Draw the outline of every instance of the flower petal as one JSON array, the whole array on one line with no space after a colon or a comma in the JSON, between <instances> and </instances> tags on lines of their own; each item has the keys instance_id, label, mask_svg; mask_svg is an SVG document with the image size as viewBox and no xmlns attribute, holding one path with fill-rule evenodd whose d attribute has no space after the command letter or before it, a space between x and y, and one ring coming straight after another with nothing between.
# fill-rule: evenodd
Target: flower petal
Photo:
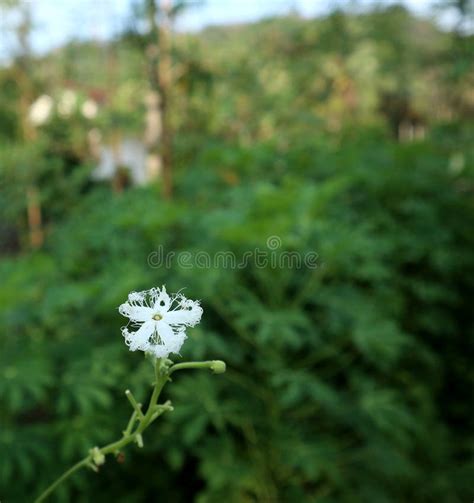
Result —
<instances>
[{"instance_id":1,"label":"flower petal","mask_svg":"<svg viewBox=\"0 0 474 503\"><path fill-rule=\"evenodd\" d=\"M150 352L154 354L156 358L165 358L169 355L170 351L164 346L160 345L154 345L156 346L151 346L149 349Z\"/></svg>"},{"instance_id":2,"label":"flower petal","mask_svg":"<svg viewBox=\"0 0 474 503\"><path fill-rule=\"evenodd\" d=\"M173 343L168 347L170 353L179 353L184 342L186 338L187 338L184 330L183 330L176 333L173 339Z\"/></svg>"},{"instance_id":3,"label":"flower petal","mask_svg":"<svg viewBox=\"0 0 474 503\"><path fill-rule=\"evenodd\" d=\"M159 339L162 345L168 346L172 344L173 342L174 333L172 329L169 325L169 324L161 320L156 323L158 335L159 335Z\"/></svg>"},{"instance_id":4,"label":"flower petal","mask_svg":"<svg viewBox=\"0 0 474 503\"><path fill-rule=\"evenodd\" d=\"M158 288L153 291L153 298L154 302L153 307L154 312L163 316L169 310L171 303L171 297L167 294L165 286L162 286L161 290Z\"/></svg>"},{"instance_id":5,"label":"flower petal","mask_svg":"<svg viewBox=\"0 0 474 503\"><path fill-rule=\"evenodd\" d=\"M173 310L174 311L169 311L163 316L163 320L169 324L174 325L181 325L192 326L196 325L200 321L203 311L200 305L195 301L189 308Z\"/></svg>"},{"instance_id":6,"label":"flower petal","mask_svg":"<svg viewBox=\"0 0 474 503\"><path fill-rule=\"evenodd\" d=\"M163 320L157 323L157 327L158 333L160 337L161 343L166 349L168 354L172 352L174 353L178 353L186 337L184 331L185 330L172 330L174 329Z\"/></svg>"},{"instance_id":7,"label":"flower petal","mask_svg":"<svg viewBox=\"0 0 474 503\"><path fill-rule=\"evenodd\" d=\"M139 350L146 351L150 345L149 340L153 335L155 331L155 321L151 320L146 322L135 332L128 332L128 337L129 347L131 351Z\"/></svg>"},{"instance_id":8,"label":"flower petal","mask_svg":"<svg viewBox=\"0 0 474 503\"><path fill-rule=\"evenodd\" d=\"M150 320L153 316L154 312L152 308L143 306L135 306L128 303L123 303L125 304L120 305L119 310L120 314L127 317L131 320L135 322L145 322Z\"/></svg>"}]
</instances>

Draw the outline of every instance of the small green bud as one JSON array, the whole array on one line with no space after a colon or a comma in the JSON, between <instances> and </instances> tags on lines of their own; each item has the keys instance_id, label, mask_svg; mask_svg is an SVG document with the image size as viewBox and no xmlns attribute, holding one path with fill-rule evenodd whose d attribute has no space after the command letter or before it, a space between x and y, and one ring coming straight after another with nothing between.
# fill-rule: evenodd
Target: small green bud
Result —
<instances>
[{"instance_id":1,"label":"small green bud","mask_svg":"<svg viewBox=\"0 0 474 503\"><path fill-rule=\"evenodd\" d=\"M226 366L225 362L218 360L214 360L211 365L210 368L215 374L221 374L225 372L226 370Z\"/></svg>"},{"instance_id":2,"label":"small green bud","mask_svg":"<svg viewBox=\"0 0 474 503\"><path fill-rule=\"evenodd\" d=\"M90 450L90 453L93 461L96 466L104 465L105 461L105 456L100 450L98 447L94 447L94 448Z\"/></svg>"},{"instance_id":3,"label":"small green bud","mask_svg":"<svg viewBox=\"0 0 474 503\"><path fill-rule=\"evenodd\" d=\"M161 404L156 405L156 411L173 411L174 409L172 405L170 400L167 400L165 403L160 405Z\"/></svg>"}]
</instances>

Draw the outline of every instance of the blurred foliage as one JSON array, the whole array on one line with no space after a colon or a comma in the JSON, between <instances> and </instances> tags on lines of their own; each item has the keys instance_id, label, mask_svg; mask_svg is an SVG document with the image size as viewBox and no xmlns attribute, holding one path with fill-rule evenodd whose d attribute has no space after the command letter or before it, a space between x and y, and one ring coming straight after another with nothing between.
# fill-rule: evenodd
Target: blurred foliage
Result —
<instances>
[{"instance_id":1,"label":"blurred foliage","mask_svg":"<svg viewBox=\"0 0 474 503\"><path fill-rule=\"evenodd\" d=\"M143 500L159 490L166 500L182 501L197 493L199 501L314 501L400 501L461 501L469 495L472 469L472 419L468 398L473 382L468 350L472 329L469 320L474 283L472 182L473 151L462 174L449 169L452 152L450 146L431 142L403 146L368 138L344 141L344 148L301 145L276 156L283 168L278 180L256 182L250 177L233 188L220 178L221 162L197 158L180 200L170 203L160 202L154 187L131 190L116 198L106 189L92 191L53 232L43 251L1 261L1 295L3 337L1 394L2 406L3 492L13 501L20 501L94 444L105 441L121 430L128 406L121 392L129 386L145 400L151 371L141 354L128 354L119 334L120 319L115 308L130 290L165 283L174 291L187 284L189 295L202 298L206 316L200 327L193 330L183 350L183 358L226 358L230 371L219 379L208 375L180 375L167 390L177 409L155 428L156 438L147 438L144 453L128 451L125 466L109 463L101 475L83 474L64 490L66 498L88 501L96 491L118 501ZM304 252L316 250L320 258L318 269L258 268L253 264L241 269L180 267L175 259L170 269L147 266L147 255L161 245L165 251L234 251L239 258L246 250L265 249L265 238L277 234L282 240L282 250ZM243 151L233 153L260 159L254 175L266 167L263 152ZM195 481L175 494L190 472ZM204 177L213 179L195 189L195 182ZM215 200L214 195L225 192L226 202ZM22 484L8 484L14 475Z\"/></svg>"},{"instance_id":2,"label":"blurred foliage","mask_svg":"<svg viewBox=\"0 0 474 503\"><path fill-rule=\"evenodd\" d=\"M448 55L473 37L449 34L395 6L357 15L338 11L325 18L306 20L293 16L230 29L211 28L198 35L179 35L175 45L176 76L174 103L176 197L163 202L157 183L115 193L105 184L91 184L87 132L100 127L104 135L139 130L144 81L139 33L131 31L107 47L74 43L42 59L34 69L38 90L57 97L66 81L89 82L82 99L113 81L95 120L88 121L77 112L66 119L54 113L29 142L21 138L14 68L0 70L0 103L7 119L0 125L1 242L0 277L0 498L6 502L26 502L92 447L119 436L130 409L122 391L129 387L144 402L150 389L151 367L141 354L128 352L118 331L123 321L116 309L130 291L166 284L170 292L187 286L187 296L202 299L204 318L183 347L182 359L224 359L229 371L221 376L182 372L165 391L176 407L147 433L144 449L129 448L122 464L109 460L98 474L81 472L62 487L51 501L102 501L292 502L462 502L472 499L473 447L472 299L474 294L474 157L469 54L464 50L462 80ZM248 251L265 249L268 236L279 236L282 246L271 252L277 261L283 252L318 253L317 268L258 266L253 260L238 268L188 266L178 261L178 254L233 252L239 260ZM38 188L48 238L40 251L28 251L25 192L32 183ZM425 138L398 142L399 125L405 122L424 127ZM174 252L169 268L148 262L151 252ZM48 82L46 68L55 68L56 88Z\"/></svg>"}]
</instances>

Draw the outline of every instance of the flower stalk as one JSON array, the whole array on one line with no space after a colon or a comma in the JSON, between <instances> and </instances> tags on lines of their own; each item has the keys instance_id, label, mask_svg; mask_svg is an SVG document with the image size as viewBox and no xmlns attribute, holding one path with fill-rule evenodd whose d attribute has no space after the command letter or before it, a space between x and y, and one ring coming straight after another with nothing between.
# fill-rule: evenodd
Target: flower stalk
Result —
<instances>
[{"instance_id":1,"label":"flower stalk","mask_svg":"<svg viewBox=\"0 0 474 503\"><path fill-rule=\"evenodd\" d=\"M150 425L154 421L165 412L173 410L171 402L167 401L163 404L158 404L158 400L163 389L173 372L186 369L208 369L216 373L221 373L225 371L225 363L217 360L200 362L190 362L175 364L170 360L165 358L157 358L154 363L155 378L153 391L148 404L146 411L142 413L141 406L136 400L130 390L126 390L125 394L131 405L133 410L121 438L100 448L96 446L89 450L89 454L66 471L55 481L36 499L35 503L43 502L52 494L59 485L80 469L88 467L97 472L100 466L105 463L107 455L112 454L118 456L123 448L134 441L139 447L143 447L143 433Z\"/></svg>"}]
</instances>

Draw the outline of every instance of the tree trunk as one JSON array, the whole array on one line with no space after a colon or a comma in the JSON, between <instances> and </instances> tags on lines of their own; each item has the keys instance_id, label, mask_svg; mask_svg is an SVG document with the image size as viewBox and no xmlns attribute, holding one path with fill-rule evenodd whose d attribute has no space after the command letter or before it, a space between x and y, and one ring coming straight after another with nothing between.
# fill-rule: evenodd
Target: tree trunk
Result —
<instances>
[{"instance_id":1,"label":"tree trunk","mask_svg":"<svg viewBox=\"0 0 474 503\"><path fill-rule=\"evenodd\" d=\"M171 73L172 69L171 58L170 35L171 29L170 22L171 0L161 0L161 20L159 28L159 59L158 76L160 99L160 107L162 127L162 141L161 146L163 181L163 191L165 198L171 198L173 190L172 179L172 127L170 122L169 105L169 101L171 86Z\"/></svg>"},{"instance_id":2,"label":"tree trunk","mask_svg":"<svg viewBox=\"0 0 474 503\"><path fill-rule=\"evenodd\" d=\"M30 244L33 248L39 248L43 243L44 237L42 227L42 218L41 213L40 198L38 190L33 184L27 188L26 196L27 200L27 210L30 242Z\"/></svg>"},{"instance_id":3,"label":"tree trunk","mask_svg":"<svg viewBox=\"0 0 474 503\"><path fill-rule=\"evenodd\" d=\"M21 128L23 141L28 142L34 140L36 133L32 125L29 121L29 107L32 102L33 94L32 83L30 79L31 63L31 51L29 41L32 24L30 8L28 3L20 4L20 9L21 21L17 29L17 35L20 47L21 53L17 61L17 81L21 92L20 105ZM26 190L26 195L27 216L29 232L29 240L32 248L37 248L43 245L44 237L42 223L42 216L39 190L36 186L33 175L32 180Z\"/></svg>"},{"instance_id":4,"label":"tree trunk","mask_svg":"<svg viewBox=\"0 0 474 503\"><path fill-rule=\"evenodd\" d=\"M171 72L170 33L170 22L171 0L162 0L159 8L154 0L147 0L147 15L150 26L150 42L146 50L148 66L150 89L146 102L147 107L145 141L149 149L149 158L148 167L149 177L153 178L160 174L162 175L163 196L167 199L171 198L173 190L172 177L172 141L173 137L169 114L169 98L172 81Z\"/></svg>"}]
</instances>

